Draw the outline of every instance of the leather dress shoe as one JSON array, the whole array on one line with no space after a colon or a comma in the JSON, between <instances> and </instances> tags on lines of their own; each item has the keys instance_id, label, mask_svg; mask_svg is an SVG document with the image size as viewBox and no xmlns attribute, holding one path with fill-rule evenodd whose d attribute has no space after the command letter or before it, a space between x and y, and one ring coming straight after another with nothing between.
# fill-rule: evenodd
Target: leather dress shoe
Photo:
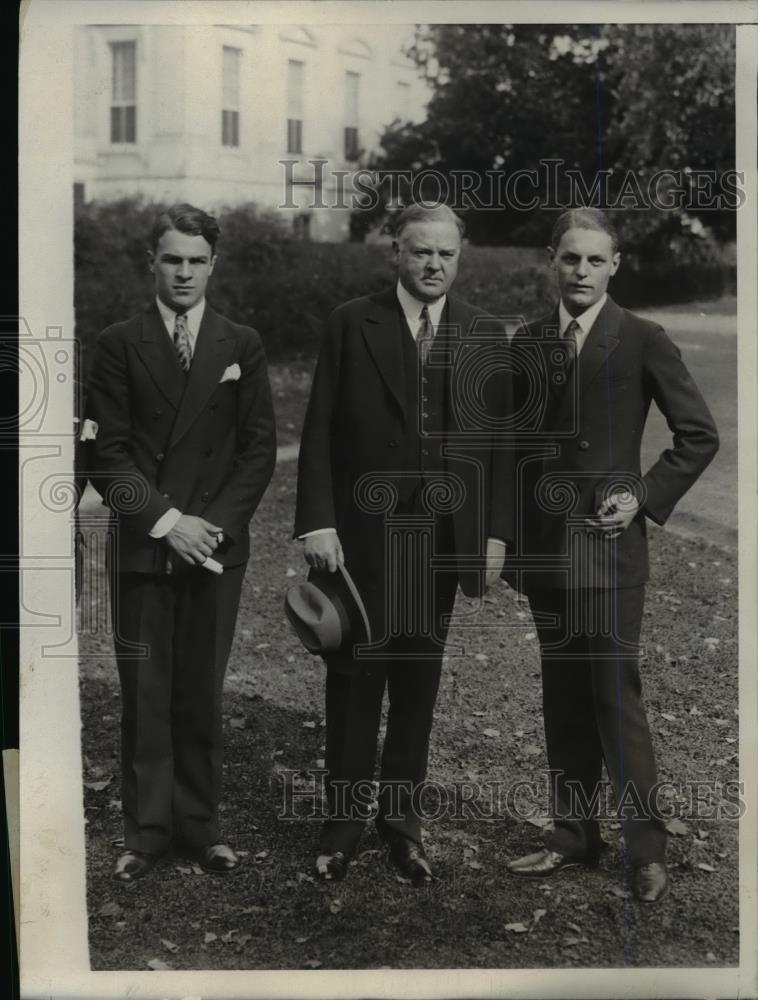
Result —
<instances>
[{"instance_id":1,"label":"leather dress shoe","mask_svg":"<svg viewBox=\"0 0 758 1000\"><path fill-rule=\"evenodd\" d=\"M127 850L120 854L114 867L113 878L123 883L131 883L147 875L155 865L160 855L146 853L134 850Z\"/></svg>"},{"instance_id":2,"label":"leather dress shoe","mask_svg":"<svg viewBox=\"0 0 758 1000\"><path fill-rule=\"evenodd\" d=\"M410 880L414 887L421 887L431 883L433 879L432 871L422 845L402 835L395 835L388 839L390 859L403 877Z\"/></svg>"},{"instance_id":3,"label":"leather dress shoe","mask_svg":"<svg viewBox=\"0 0 758 1000\"><path fill-rule=\"evenodd\" d=\"M526 877L545 877L563 869L583 867L596 867L597 859L593 857L575 856L565 855L549 849L543 850L524 856L508 863L507 868L509 874Z\"/></svg>"},{"instance_id":4,"label":"leather dress shoe","mask_svg":"<svg viewBox=\"0 0 758 1000\"><path fill-rule=\"evenodd\" d=\"M241 860L235 851L228 845L221 843L216 843L195 850L192 855L193 858L205 872L216 874L228 874L240 866Z\"/></svg>"},{"instance_id":5,"label":"leather dress shoe","mask_svg":"<svg viewBox=\"0 0 758 1000\"><path fill-rule=\"evenodd\" d=\"M635 868L632 875L632 888L634 896L640 901L646 903L655 903L665 896L669 890L670 884L666 866L661 862L653 862Z\"/></svg>"},{"instance_id":6,"label":"leather dress shoe","mask_svg":"<svg viewBox=\"0 0 758 1000\"><path fill-rule=\"evenodd\" d=\"M342 852L338 852L319 854L316 860L316 864L317 878L321 881L341 881L346 877L348 866L348 857Z\"/></svg>"}]
</instances>

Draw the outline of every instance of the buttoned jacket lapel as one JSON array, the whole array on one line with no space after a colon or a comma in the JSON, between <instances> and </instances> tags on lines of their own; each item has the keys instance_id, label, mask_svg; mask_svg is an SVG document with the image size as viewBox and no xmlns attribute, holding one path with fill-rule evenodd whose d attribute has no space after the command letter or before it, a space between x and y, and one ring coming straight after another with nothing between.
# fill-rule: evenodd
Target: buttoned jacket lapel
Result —
<instances>
[{"instance_id":1,"label":"buttoned jacket lapel","mask_svg":"<svg viewBox=\"0 0 758 1000\"><path fill-rule=\"evenodd\" d=\"M226 366L231 363L231 357L234 347L234 341L227 335L227 327L207 302L195 346L192 362L183 395L169 441L169 448L174 447L186 433L205 405L218 384Z\"/></svg>"},{"instance_id":2,"label":"buttoned jacket lapel","mask_svg":"<svg viewBox=\"0 0 758 1000\"><path fill-rule=\"evenodd\" d=\"M142 316L140 338L136 345L137 351L150 376L167 400L175 409L179 409L185 389L186 377L180 365L175 349L156 305L153 303Z\"/></svg>"},{"instance_id":3,"label":"buttoned jacket lapel","mask_svg":"<svg viewBox=\"0 0 758 1000\"><path fill-rule=\"evenodd\" d=\"M361 324L362 333L368 352L377 368L381 377L395 402L405 423L408 419L405 410L406 391L402 344L403 320L395 290L392 289L373 298L368 311Z\"/></svg>"}]
</instances>

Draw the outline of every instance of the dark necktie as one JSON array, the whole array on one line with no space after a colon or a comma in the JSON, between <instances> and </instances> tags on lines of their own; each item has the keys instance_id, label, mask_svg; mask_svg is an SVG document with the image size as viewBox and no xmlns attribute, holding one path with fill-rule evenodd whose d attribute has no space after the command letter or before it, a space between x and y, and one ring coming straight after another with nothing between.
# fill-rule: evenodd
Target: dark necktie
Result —
<instances>
[{"instance_id":1,"label":"dark necktie","mask_svg":"<svg viewBox=\"0 0 758 1000\"><path fill-rule=\"evenodd\" d=\"M427 305L424 305L421 313L419 330L417 336L417 343L421 364L425 364L435 336L434 328L429 313Z\"/></svg>"},{"instance_id":2,"label":"dark necktie","mask_svg":"<svg viewBox=\"0 0 758 1000\"><path fill-rule=\"evenodd\" d=\"M568 372L577 356L577 334L581 331L581 327L577 320L572 319L561 336L566 348L566 358L564 366L564 370Z\"/></svg>"},{"instance_id":3,"label":"dark necktie","mask_svg":"<svg viewBox=\"0 0 758 1000\"><path fill-rule=\"evenodd\" d=\"M188 373L191 365L192 357L192 352L186 314L177 314L175 320L174 333L173 340L179 362L185 373Z\"/></svg>"}]
</instances>

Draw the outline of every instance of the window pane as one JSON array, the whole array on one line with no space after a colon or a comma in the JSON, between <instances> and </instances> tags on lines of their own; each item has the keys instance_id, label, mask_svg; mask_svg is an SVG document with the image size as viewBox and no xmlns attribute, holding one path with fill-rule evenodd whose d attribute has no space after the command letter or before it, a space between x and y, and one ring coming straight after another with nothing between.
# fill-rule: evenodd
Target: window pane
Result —
<instances>
[{"instance_id":1,"label":"window pane","mask_svg":"<svg viewBox=\"0 0 758 1000\"><path fill-rule=\"evenodd\" d=\"M123 141L131 143L136 142L136 107L133 105L124 108L125 116L125 137Z\"/></svg>"},{"instance_id":2,"label":"window pane","mask_svg":"<svg viewBox=\"0 0 758 1000\"><path fill-rule=\"evenodd\" d=\"M360 74L353 72L346 72L345 111L345 125L351 127L357 128L359 121L359 88Z\"/></svg>"},{"instance_id":3,"label":"window pane","mask_svg":"<svg viewBox=\"0 0 758 1000\"><path fill-rule=\"evenodd\" d=\"M136 42L120 42L111 44L112 56L112 96L114 101L132 102L136 101Z\"/></svg>"},{"instance_id":4,"label":"window pane","mask_svg":"<svg viewBox=\"0 0 758 1000\"><path fill-rule=\"evenodd\" d=\"M303 102L302 97L303 91L304 65L301 61L289 60L288 63L287 86L287 114L290 119L302 119L303 115Z\"/></svg>"},{"instance_id":5,"label":"window pane","mask_svg":"<svg viewBox=\"0 0 758 1000\"><path fill-rule=\"evenodd\" d=\"M354 160L358 159L359 152L358 137L358 129L353 127L346 127L344 131L345 147L344 155L346 160Z\"/></svg>"},{"instance_id":6,"label":"window pane","mask_svg":"<svg viewBox=\"0 0 758 1000\"><path fill-rule=\"evenodd\" d=\"M226 146L239 146L239 113L236 111L223 110L222 113L222 144Z\"/></svg>"},{"instance_id":7,"label":"window pane","mask_svg":"<svg viewBox=\"0 0 758 1000\"><path fill-rule=\"evenodd\" d=\"M239 109L239 93L240 61L241 53L239 49L224 46L222 61L222 108L227 109Z\"/></svg>"},{"instance_id":8,"label":"window pane","mask_svg":"<svg viewBox=\"0 0 758 1000\"><path fill-rule=\"evenodd\" d=\"M294 153L302 153L302 121L290 118L287 122L287 152Z\"/></svg>"}]
</instances>

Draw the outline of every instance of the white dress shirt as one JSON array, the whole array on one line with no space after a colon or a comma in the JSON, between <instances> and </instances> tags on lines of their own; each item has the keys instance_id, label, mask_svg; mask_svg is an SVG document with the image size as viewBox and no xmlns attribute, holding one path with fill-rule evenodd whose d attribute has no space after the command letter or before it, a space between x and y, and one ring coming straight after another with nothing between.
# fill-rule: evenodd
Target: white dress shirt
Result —
<instances>
[{"instance_id":1,"label":"white dress shirt","mask_svg":"<svg viewBox=\"0 0 758 1000\"><path fill-rule=\"evenodd\" d=\"M580 328L576 333L576 347L577 357L579 356L589 333L607 298L606 292L599 300L577 317L572 317L565 308L562 299L559 305L559 330L562 338L570 323L575 319Z\"/></svg>"},{"instance_id":2,"label":"white dress shirt","mask_svg":"<svg viewBox=\"0 0 758 1000\"><path fill-rule=\"evenodd\" d=\"M197 338L205 309L205 298L203 297L186 312L187 326L190 344L191 356L194 356ZM149 533L150 537L157 538L162 538L174 527L182 514L180 510L172 507L161 516ZM173 346L174 330L177 313L156 297L156 304Z\"/></svg>"}]
</instances>

